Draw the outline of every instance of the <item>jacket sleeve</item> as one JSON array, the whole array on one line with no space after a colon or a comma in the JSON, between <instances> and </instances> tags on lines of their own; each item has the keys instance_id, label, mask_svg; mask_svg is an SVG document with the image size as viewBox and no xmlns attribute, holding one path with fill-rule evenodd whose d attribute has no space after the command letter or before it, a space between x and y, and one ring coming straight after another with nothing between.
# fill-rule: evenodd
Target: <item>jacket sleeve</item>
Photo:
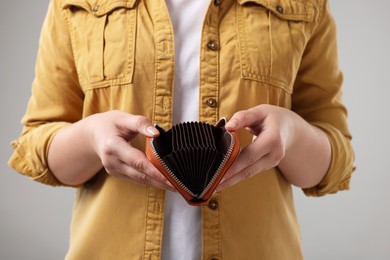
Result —
<instances>
[{"instance_id":1,"label":"jacket sleeve","mask_svg":"<svg viewBox=\"0 0 390 260\"><path fill-rule=\"evenodd\" d=\"M315 22L312 33L305 50L294 86L294 91L292 97L292 109L310 123L324 131L328 137L330 142L332 151L331 164L326 175L323 179L317 186L303 190L306 195L311 196L320 196L342 190L349 189L350 178L354 169L354 155L351 143L351 136L347 122L347 111L342 101L342 87L343 77L338 65L336 31L335 23L331 15L327 1L324 1L319 1L319 13Z\"/></svg>"},{"instance_id":2,"label":"jacket sleeve","mask_svg":"<svg viewBox=\"0 0 390 260\"><path fill-rule=\"evenodd\" d=\"M47 160L48 150L52 139L57 132L63 127L81 119L84 98L83 93L79 85L72 50L65 14L56 0L52 0L49 5L46 17L42 28L36 64L35 78L32 87L32 95L30 98L25 115L22 119L23 130L18 139L12 142L14 150L8 163L13 169L22 174L26 175L32 179L50 185L62 185L55 177L49 169Z\"/></svg>"}]
</instances>

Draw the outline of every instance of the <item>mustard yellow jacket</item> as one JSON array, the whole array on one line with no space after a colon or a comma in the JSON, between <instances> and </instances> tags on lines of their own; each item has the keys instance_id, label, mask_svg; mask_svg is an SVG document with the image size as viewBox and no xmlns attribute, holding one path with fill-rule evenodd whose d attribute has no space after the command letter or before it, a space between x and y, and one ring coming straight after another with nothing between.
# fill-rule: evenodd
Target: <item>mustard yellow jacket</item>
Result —
<instances>
[{"instance_id":1,"label":"mustard yellow jacket","mask_svg":"<svg viewBox=\"0 0 390 260\"><path fill-rule=\"evenodd\" d=\"M32 96L23 120L24 129L18 140L13 142L14 151L9 163L15 170L37 181L51 185L62 185L52 174L47 163L48 148L53 137L61 128L92 114L116 109L146 116L165 128L170 128L172 119L174 64L174 38L168 11L163 0L51 0L41 36ZM271 104L291 109L328 134L332 149L332 161L328 173L318 186L303 191L308 195L319 196L347 189L353 169L353 152L349 142L351 137L347 124L347 113L342 101L342 75L338 66L335 25L326 0L212 0L205 18L201 39L199 120L214 124L221 117L230 118L234 112L261 104ZM202 235L202 259L246 259L285 260L302 259L299 228L295 212L291 185L284 178L277 167L253 177L214 195L207 206L202 207L203 230ZM165 191L117 179L101 170L93 179L78 187L72 216L70 247L66 259L159 259L161 247ZM251 135L239 131L240 141L243 147L251 141ZM137 137L132 144L143 151L145 141L144 137Z\"/></svg>"}]
</instances>

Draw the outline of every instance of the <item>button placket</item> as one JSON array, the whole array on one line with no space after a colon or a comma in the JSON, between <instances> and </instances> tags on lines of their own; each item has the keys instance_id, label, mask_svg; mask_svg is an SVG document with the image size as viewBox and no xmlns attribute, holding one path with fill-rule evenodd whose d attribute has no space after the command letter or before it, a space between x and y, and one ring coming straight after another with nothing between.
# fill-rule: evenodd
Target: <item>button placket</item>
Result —
<instances>
[{"instance_id":1,"label":"button placket","mask_svg":"<svg viewBox=\"0 0 390 260\"><path fill-rule=\"evenodd\" d=\"M201 106L199 112L199 120L213 124L218 120L219 88L219 53L221 49L219 38L219 6L224 2L221 0L212 0L212 5L206 15L203 26L202 35L201 55L200 60L201 61L200 68L200 88L199 92L200 94Z\"/></svg>"},{"instance_id":2,"label":"button placket","mask_svg":"<svg viewBox=\"0 0 390 260\"><path fill-rule=\"evenodd\" d=\"M155 8L152 9L154 13L152 15L154 24L156 29L155 38L155 74L154 78L156 83L154 87L155 91L153 114L153 122L158 123L161 127L170 128L172 120L173 99L172 95L173 91L174 69L174 37L173 28L169 16L169 12L164 2L165 1L155 1L156 3Z\"/></svg>"},{"instance_id":3,"label":"button placket","mask_svg":"<svg viewBox=\"0 0 390 260\"><path fill-rule=\"evenodd\" d=\"M205 244L204 253L207 257L204 259L215 260L220 259L220 242L218 238L220 237L220 218L219 214L220 208L220 194L215 194L208 202L204 208L203 217L204 215L203 229L207 229L204 232L204 242Z\"/></svg>"}]
</instances>

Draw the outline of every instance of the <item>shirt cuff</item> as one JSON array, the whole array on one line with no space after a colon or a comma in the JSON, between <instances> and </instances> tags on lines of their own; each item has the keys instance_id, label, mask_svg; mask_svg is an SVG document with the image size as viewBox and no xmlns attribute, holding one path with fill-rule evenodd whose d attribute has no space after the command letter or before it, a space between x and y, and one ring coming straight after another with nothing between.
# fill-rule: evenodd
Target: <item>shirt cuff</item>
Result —
<instances>
[{"instance_id":1,"label":"shirt cuff","mask_svg":"<svg viewBox=\"0 0 390 260\"><path fill-rule=\"evenodd\" d=\"M68 186L61 183L49 169L47 159L49 147L53 138L58 131L65 126L69 125L71 123L63 122L58 122L54 123L49 123L41 125L29 131L24 132L19 138L11 143L14 150L7 164L16 171L27 176L31 179L52 186Z\"/></svg>"},{"instance_id":2,"label":"shirt cuff","mask_svg":"<svg viewBox=\"0 0 390 260\"><path fill-rule=\"evenodd\" d=\"M328 137L331 147L332 153L330 166L326 174L319 184L314 187L302 189L306 196L322 196L328 194L332 194L344 190L348 190L349 188L351 176L355 169L354 164L354 153L350 142L350 138L345 136L335 127L329 124L320 122L322 123L311 123L325 132Z\"/></svg>"}]
</instances>

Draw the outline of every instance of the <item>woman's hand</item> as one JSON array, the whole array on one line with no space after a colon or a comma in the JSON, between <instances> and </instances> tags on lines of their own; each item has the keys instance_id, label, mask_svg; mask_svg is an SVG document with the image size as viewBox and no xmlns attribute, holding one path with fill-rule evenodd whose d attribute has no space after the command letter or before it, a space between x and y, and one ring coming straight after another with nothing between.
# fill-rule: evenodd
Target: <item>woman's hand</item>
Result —
<instances>
[{"instance_id":1,"label":"woman's hand","mask_svg":"<svg viewBox=\"0 0 390 260\"><path fill-rule=\"evenodd\" d=\"M143 152L133 147L129 142L139 134L150 137L157 137L159 132L146 117L128 114L120 111L111 111L100 115L96 115L91 125L94 125L93 132L95 148L96 152L100 158L103 166L108 173L116 177L130 180L142 184L151 185L160 188L166 189L172 187L165 177L156 169Z\"/></svg>"},{"instance_id":2,"label":"woman's hand","mask_svg":"<svg viewBox=\"0 0 390 260\"><path fill-rule=\"evenodd\" d=\"M226 129L230 131L237 131L243 128L253 135L253 142L244 148L243 148L235 163L230 168L217 188L218 191L231 186L254 175L274 167L278 166L287 180L294 185L301 187L311 187L316 185L321 181L329 166L331 150L327 136L319 129L311 125L295 113L287 109L270 105L260 105L253 108L235 113L231 119L226 123Z\"/></svg>"},{"instance_id":3,"label":"woman's hand","mask_svg":"<svg viewBox=\"0 0 390 260\"><path fill-rule=\"evenodd\" d=\"M129 114L121 111L110 111L105 113L95 114L83 119L76 123L62 129L54 138L49 151L49 164L51 169L55 175L61 182L73 185L83 183L92 177L100 169L104 167L108 173L116 177L136 182L142 184L151 185L160 188L173 190L173 188L164 176L156 169L143 152L133 147L130 142L139 134L150 137L154 137L158 136L159 132L146 117L142 116ZM67 145L68 143L76 144L71 146Z\"/></svg>"}]
</instances>

